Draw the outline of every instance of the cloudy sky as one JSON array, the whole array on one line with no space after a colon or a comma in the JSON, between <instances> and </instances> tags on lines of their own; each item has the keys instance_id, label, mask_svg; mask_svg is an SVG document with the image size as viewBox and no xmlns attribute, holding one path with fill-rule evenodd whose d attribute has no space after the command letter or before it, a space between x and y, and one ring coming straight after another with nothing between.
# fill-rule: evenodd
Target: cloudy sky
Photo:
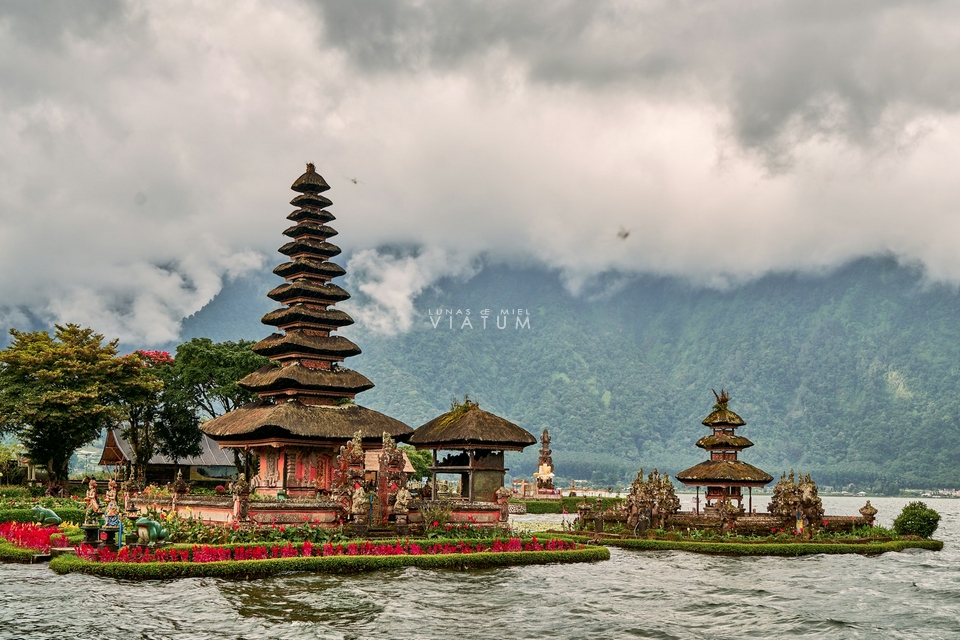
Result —
<instances>
[{"instance_id":1,"label":"cloudy sky","mask_svg":"<svg viewBox=\"0 0 960 640\"><path fill-rule=\"evenodd\" d=\"M574 291L584 278L611 270L679 276L702 286L731 286L773 271L824 271L861 255L893 254L904 263L923 265L930 280L960 283L960 4L948 2L589 2L400 2L396 1L146 2L0 2L0 322L21 327L29 319L79 323L144 346L176 339L179 321L214 297L226 279L275 265L293 181L312 160L328 181L353 289L362 289L396 318L382 327L402 330L411 297L443 275L470 276L480 264L506 262L556 269Z\"/></svg>"}]
</instances>

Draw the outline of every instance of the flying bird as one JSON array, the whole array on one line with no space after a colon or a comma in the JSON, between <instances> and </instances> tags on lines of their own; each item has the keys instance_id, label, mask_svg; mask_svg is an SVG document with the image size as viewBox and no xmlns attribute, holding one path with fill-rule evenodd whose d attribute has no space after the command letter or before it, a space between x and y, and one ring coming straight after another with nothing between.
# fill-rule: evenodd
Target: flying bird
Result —
<instances>
[{"instance_id":1,"label":"flying bird","mask_svg":"<svg viewBox=\"0 0 960 640\"><path fill-rule=\"evenodd\" d=\"M354 177L343 176L354 184L363 184L363 182Z\"/></svg>"},{"instance_id":2,"label":"flying bird","mask_svg":"<svg viewBox=\"0 0 960 640\"><path fill-rule=\"evenodd\" d=\"M619 232L618 230L617 237L618 237L622 240L626 240L629 235L630 235L630 231L626 230L625 228L621 226Z\"/></svg>"}]
</instances>

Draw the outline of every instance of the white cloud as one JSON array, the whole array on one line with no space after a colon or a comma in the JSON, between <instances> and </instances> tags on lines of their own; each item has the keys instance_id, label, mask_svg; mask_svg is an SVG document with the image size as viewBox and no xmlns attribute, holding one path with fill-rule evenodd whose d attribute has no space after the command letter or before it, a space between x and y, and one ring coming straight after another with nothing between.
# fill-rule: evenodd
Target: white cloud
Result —
<instances>
[{"instance_id":1,"label":"white cloud","mask_svg":"<svg viewBox=\"0 0 960 640\"><path fill-rule=\"evenodd\" d=\"M444 276L469 277L478 261L528 261L561 271L572 290L592 275L613 270L677 275L708 286L729 286L771 271L827 269L859 256L886 253L924 266L931 279L960 283L960 194L954 171L960 140L960 82L949 6L811 3L802 11L785 4L683 10L671 4L568 3L537 8L529 16L507 4L236 2L230 8L195 2L150 3L117 1L90 12L41 3L6 6L0 13L0 316L15 324L33 314L49 321L85 323L108 335L148 346L175 337L181 318L204 306L227 278L264 267L263 258L281 244L290 184L310 160L330 182L339 243L352 252L349 286L370 304L357 307L358 319L384 332L407 329L413 296ZM404 257L377 249L386 246L414 247Z\"/></svg>"},{"instance_id":2,"label":"white cloud","mask_svg":"<svg viewBox=\"0 0 960 640\"><path fill-rule=\"evenodd\" d=\"M476 274L478 267L469 257L433 248L429 248L417 255L398 255L371 250L363 250L353 255L348 262L346 279L349 290L357 292L359 300L341 305L345 310L349 311L360 324L374 332L392 335L408 331L412 327L414 311L413 302L415 297L438 280L445 277L467 279Z\"/></svg>"}]
</instances>

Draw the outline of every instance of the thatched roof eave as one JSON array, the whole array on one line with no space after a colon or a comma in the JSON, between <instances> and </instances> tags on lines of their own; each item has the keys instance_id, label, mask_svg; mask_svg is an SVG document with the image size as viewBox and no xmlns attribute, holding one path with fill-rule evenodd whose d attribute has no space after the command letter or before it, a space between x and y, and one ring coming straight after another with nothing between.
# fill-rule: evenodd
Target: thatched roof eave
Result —
<instances>
[{"instance_id":1,"label":"thatched roof eave","mask_svg":"<svg viewBox=\"0 0 960 640\"><path fill-rule=\"evenodd\" d=\"M363 439L373 440L381 438L384 432L400 441L405 441L413 431L409 426L385 414L354 404L331 406L305 405L297 401L274 403L260 399L204 423L200 426L201 430L223 446L229 446L229 441L256 437L256 433L288 434L293 437L323 440L348 440L359 430Z\"/></svg>"},{"instance_id":2,"label":"thatched roof eave","mask_svg":"<svg viewBox=\"0 0 960 640\"><path fill-rule=\"evenodd\" d=\"M505 419L480 409L475 406L456 417L452 417L450 412L443 414L419 427L410 438L409 444L421 449L453 449L520 450L537 442L536 438L524 429Z\"/></svg>"},{"instance_id":3,"label":"thatched roof eave","mask_svg":"<svg viewBox=\"0 0 960 640\"><path fill-rule=\"evenodd\" d=\"M764 486L773 481L773 477L760 469L743 461L735 460L707 460L676 474L675 478L684 484L690 486L714 485L745 486Z\"/></svg>"}]
</instances>

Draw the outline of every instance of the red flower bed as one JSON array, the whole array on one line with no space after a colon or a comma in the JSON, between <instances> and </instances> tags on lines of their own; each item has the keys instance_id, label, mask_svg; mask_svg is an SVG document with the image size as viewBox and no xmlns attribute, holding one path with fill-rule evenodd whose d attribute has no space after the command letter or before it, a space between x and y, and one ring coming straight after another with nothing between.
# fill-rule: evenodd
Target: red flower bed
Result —
<instances>
[{"instance_id":1,"label":"red flower bed","mask_svg":"<svg viewBox=\"0 0 960 640\"><path fill-rule=\"evenodd\" d=\"M82 559L100 562L124 562L133 563L156 562L191 562L198 563L233 560L255 560L298 557L416 555L440 555L458 553L553 551L582 549L583 545L556 539L552 539L543 543L534 538L528 541L512 538L507 541L496 540L492 543L459 541L438 543L422 546L416 543L396 541L392 543L351 542L346 544L327 543L321 546L312 545L309 541L297 546L291 544L227 547L211 545L196 545L189 549L154 549L139 547L122 547L119 552L82 545L77 548L77 555Z\"/></svg>"},{"instance_id":2,"label":"red flower bed","mask_svg":"<svg viewBox=\"0 0 960 640\"><path fill-rule=\"evenodd\" d=\"M34 549L43 553L48 553L51 548L51 536L60 536L53 541L57 544L65 544L65 539L61 530L55 526L45 526L28 523L6 522L0 524L0 537L21 548Z\"/></svg>"}]
</instances>

